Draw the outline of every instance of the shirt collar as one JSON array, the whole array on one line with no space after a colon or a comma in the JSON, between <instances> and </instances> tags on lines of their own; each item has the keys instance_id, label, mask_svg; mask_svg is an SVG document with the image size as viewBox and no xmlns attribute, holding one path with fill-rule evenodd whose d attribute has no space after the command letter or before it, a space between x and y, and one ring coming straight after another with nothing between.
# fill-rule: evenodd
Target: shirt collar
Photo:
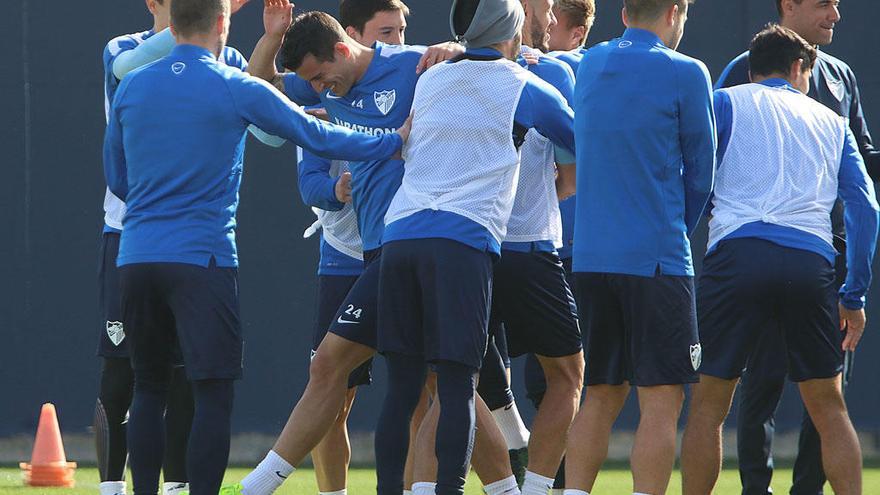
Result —
<instances>
[{"instance_id":1,"label":"shirt collar","mask_svg":"<svg viewBox=\"0 0 880 495\"><path fill-rule=\"evenodd\" d=\"M788 89L794 91L799 91L793 87L790 82L784 79L780 78L771 78L762 81L758 83L766 86L776 88L783 88Z\"/></svg>"},{"instance_id":2,"label":"shirt collar","mask_svg":"<svg viewBox=\"0 0 880 495\"><path fill-rule=\"evenodd\" d=\"M661 39L654 32L638 28L627 28L622 35L622 39L633 42L637 42L660 45L665 47L665 45Z\"/></svg>"},{"instance_id":3,"label":"shirt collar","mask_svg":"<svg viewBox=\"0 0 880 495\"><path fill-rule=\"evenodd\" d=\"M171 52L170 56L179 58L196 59L207 57L213 60L217 60L213 53L206 49L195 45L187 44L177 44Z\"/></svg>"},{"instance_id":4,"label":"shirt collar","mask_svg":"<svg viewBox=\"0 0 880 495\"><path fill-rule=\"evenodd\" d=\"M502 56L501 52L493 48L487 47L483 47L479 48L469 48L466 50L466 54L471 55L494 56Z\"/></svg>"}]
</instances>

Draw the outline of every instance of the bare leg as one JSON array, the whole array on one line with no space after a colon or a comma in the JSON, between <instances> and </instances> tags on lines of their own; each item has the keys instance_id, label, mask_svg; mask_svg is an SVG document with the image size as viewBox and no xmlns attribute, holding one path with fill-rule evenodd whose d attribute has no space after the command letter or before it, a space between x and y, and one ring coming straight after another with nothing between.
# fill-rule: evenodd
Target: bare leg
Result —
<instances>
[{"instance_id":1,"label":"bare leg","mask_svg":"<svg viewBox=\"0 0 880 495\"><path fill-rule=\"evenodd\" d=\"M547 389L532 425L529 446L529 471L550 478L555 477L565 450L566 441L572 421L577 413L583 386L584 364L583 352L559 358L538 357L546 378Z\"/></svg>"},{"instance_id":2,"label":"bare leg","mask_svg":"<svg viewBox=\"0 0 880 495\"><path fill-rule=\"evenodd\" d=\"M347 473L351 457L351 450L347 428L347 421L356 392L356 388L349 388L347 394L345 404L339 413L334 424L321 441L312 451L312 456L319 492L331 492L343 490L347 485Z\"/></svg>"},{"instance_id":3,"label":"bare leg","mask_svg":"<svg viewBox=\"0 0 880 495\"><path fill-rule=\"evenodd\" d=\"M730 409L736 386L738 380L726 380L701 374L700 382L691 386L691 398L686 426L682 443L681 468L683 479L683 495L703 495L711 493L717 481L722 463L722 433L723 423Z\"/></svg>"},{"instance_id":4,"label":"bare leg","mask_svg":"<svg viewBox=\"0 0 880 495\"><path fill-rule=\"evenodd\" d=\"M376 353L374 349L345 339L329 332L322 341L310 366L310 380L302 396L292 412L281 434L272 449L294 467L300 464L307 454L316 447L333 425L346 400L348 374Z\"/></svg>"},{"instance_id":5,"label":"bare leg","mask_svg":"<svg viewBox=\"0 0 880 495\"><path fill-rule=\"evenodd\" d=\"M637 430L631 455L631 465L635 492L644 493L665 493L675 461L677 423L684 398L683 385L662 385L664 386L637 387L640 407L640 422Z\"/></svg>"},{"instance_id":6,"label":"bare leg","mask_svg":"<svg viewBox=\"0 0 880 495\"><path fill-rule=\"evenodd\" d=\"M585 399L571 427L568 438L566 457L566 488L591 492L599 471L607 455L612 426L624 404L630 389L628 384L622 385L593 385L586 388Z\"/></svg>"},{"instance_id":7,"label":"bare leg","mask_svg":"<svg viewBox=\"0 0 880 495\"><path fill-rule=\"evenodd\" d=\"M820 436L823 468L835 494L839 495L862 494L862 458L859 440L853 427L842 395L841 375L832 378L807 380L798 384L805 405Z\"/></svg>"}]
</instances>

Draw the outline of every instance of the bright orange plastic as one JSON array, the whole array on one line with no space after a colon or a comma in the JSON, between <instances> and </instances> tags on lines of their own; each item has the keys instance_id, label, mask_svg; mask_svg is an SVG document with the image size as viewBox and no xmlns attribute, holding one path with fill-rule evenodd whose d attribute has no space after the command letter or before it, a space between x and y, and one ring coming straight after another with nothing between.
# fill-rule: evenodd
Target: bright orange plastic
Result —
<instances>
[{"instance_id":1,"label":"bright orange plastic","mask_svg":"<svg viewBox=\"0 0 880 495\"><path fill-rule=\"evenodd\" d=\"M54 404L46 403L42 407L30 464L22 462L20 465L25 484L32 486L51 487L71 487L75 485L74 476L77 463L67 462L63 447L59 425Z\"/></svg>"}]
</instances>

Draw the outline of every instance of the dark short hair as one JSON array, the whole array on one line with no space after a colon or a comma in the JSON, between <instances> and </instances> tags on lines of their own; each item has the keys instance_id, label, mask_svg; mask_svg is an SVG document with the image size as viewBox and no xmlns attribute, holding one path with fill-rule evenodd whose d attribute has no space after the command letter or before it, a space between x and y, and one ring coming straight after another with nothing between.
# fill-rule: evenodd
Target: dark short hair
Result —
<instances>
[{"instance_id":1,"label":"dark short hair","mask_svg":"<svg viewBox=\"0 0 880 495\"><path fill-rule=\"evenodd\" d=\"M783 11L782 4L783 0L776 0L776 6L780 17L783 16ZM804 0L794 0L796 4L800 4Z\"/></svg>"},{"instance_id":2,"label":"dark short hair","mask_svg":"<svg viewBox=\"0 0 880 495\"><path fill-rule=\"evenodd\" d=\"M572 28L582 26L587 27L591 25L596 15L596 9L595 0L557 0L554 4L554 9L559 13L566 14L567 26L565 27Z\"/></svg>"},{"instance_id":3,"label":"dark short hair","mask_svg":"<svg viewBox=\"0 0 880 495\"><path fill-rule=\"evenodd\" d=\"M811 69L815 62L817 55L817 50L794 31L777 24L770 24L753 38L750 45L749 57L750 71L754 76L767 76L773 74L788 74L791 66L797 60L803 60L803 71Z\"/></svg>"},{"instance_id":4,"label":"dark short hair","mask_svg":"<svg viewBox=\"0 0 880 495\"><path fill-rule=\"evenodd\" d=\"M339 15L340 23L345 27L352 27L362 34L366 24L379 12L394 12L398 11L402 12L404 16L408 16L410 11L407 5L401 0L342 0L339 9Z\"/></svg>"},{"instance_id":5,"label":"dark short hair","mask_svg":"<svg viewBox=\"0 0 880 495\"><path fill-rule=\"evenodd\" d=\"M325 12L311 11L297 16L287 32L280 51L281 65L289 70L296 71L300 66L307 55L313 55L318 61L327 62L334 60L336 43L344 41L346 37L344 30L337 20Z\"/></svg>"},{"instance_id":6,"label":"dark short hair","mask_svg":"<svg viewBox=\"0 0 880 495\"><path fill-rule=\"evenodd\" d=\"M624 4L629 18L638 21L646 21L656 19L672 6L677 4L681 9L687 4L694 3L695 0L624 0Z\"/></svg>"},{"instance_id":7,"label":"dark short hair","mask_svg":"<svg viewBox=\"0 0 880 495\"><path fill-rule=\"evenodd\" d=\"M230 12L229 0L175 0L171 3L170 12L171 23L177 33L185 37L194 35L208 33L213 29L219 16L224 15L229 16Z\"/></svg>"}]
</instances>

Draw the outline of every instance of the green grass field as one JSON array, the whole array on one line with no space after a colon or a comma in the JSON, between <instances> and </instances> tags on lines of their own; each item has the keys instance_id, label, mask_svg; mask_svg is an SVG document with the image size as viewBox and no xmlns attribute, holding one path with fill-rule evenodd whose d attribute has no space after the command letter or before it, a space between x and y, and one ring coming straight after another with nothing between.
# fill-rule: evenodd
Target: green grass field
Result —
<instances>
[{"instance_id":1,"label":"green grass field","mask_svg":"<svg viewBox=\"0 0 880 495\"><path fill-rule=\"evenodd\" d=\"M35 495L42 494L97 495L98 475L96 468L81 468L76 473L77 486L71 489L55 489L23 487L19 471L11 468L0 468L0 495ZM597 494L622 494L631 493L631 480L629 472L624 470L608 470L601 473L593 492ZM277 493L281 495L308 495L318 493L313 474L310 470L303 469L296 472ZM375 493L375 475L372 470L359 469L351 471L348 491L353 495L367 495ZM725 470L714 493L718 495L738 495L740 491L739 479L736 470ZM880 494L880 468L865 469L864 482L864 494ZM788 492L791 471L787 469L778 469L773 484L774 492L782 494ZM245 476L249 469L233 468L227 471L226 482L233 483ZM481 491L476 477L471 475L466 490L467 495L481 495ZM674 472L668 493L673 494L680 493L680 473Z\"/></svg>"}]
</instances>

